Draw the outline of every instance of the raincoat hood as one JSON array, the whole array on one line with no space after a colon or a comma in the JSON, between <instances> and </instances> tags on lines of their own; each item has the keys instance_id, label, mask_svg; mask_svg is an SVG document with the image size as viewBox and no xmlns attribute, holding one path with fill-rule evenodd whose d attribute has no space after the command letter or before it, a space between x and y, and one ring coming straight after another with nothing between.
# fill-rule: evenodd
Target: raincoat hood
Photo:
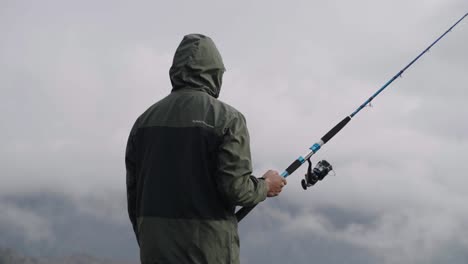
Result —
<instances>
[{"instance_id":1,"label":"raincoat hood","mask_svg":"<svg viewBox=\"0 0 468 264\"><path fill-rule=\"evenodd\" d=\"M172 85L174 91L181 89L191 89L205 92L216 98L218 98L222 82L222 76L225 70L222 58L213 41L209 37L199 34L191 34L185 36L178 47L174 56L173 63L169 72Z\"/></svg>"}]
</instances>

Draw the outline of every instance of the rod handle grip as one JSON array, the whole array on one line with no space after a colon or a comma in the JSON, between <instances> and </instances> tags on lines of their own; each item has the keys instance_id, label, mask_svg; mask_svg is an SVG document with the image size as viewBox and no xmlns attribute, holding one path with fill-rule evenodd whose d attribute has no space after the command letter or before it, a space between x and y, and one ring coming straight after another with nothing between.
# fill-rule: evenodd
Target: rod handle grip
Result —
<instances>
[{"instance_id":1,"label":"rod handle grip","mask_svg":"<svg viewBox=\"0 0 468 264\"><path fill-rule=\"evenodd\" d=\"M282 176L286 178L286 177L290 175L296 170L304 163L298 159L295 160L295 161L291 163L281 175Z\"/></svg>"},{"instance_id":2,"label":"rod handle grip","mask_svg":"<svg viewBox=\"0 0 468 264\"><path fill-rule=\"evenodd\" d=\"M256 205L254 206L249 206L243 207L236 212L235 215L237 219L238 222L240 222L248 213L254 209Z\"/></svg>"},{"instance_id":3,"label":"rod handle grip","mask_svg":"<svg viewBox=\"0 0 468 264\"><path fill-rule=\"evenodd\" d=\"M321 139L324 143L324 144L326 143L332 138L343 128L344 128L351 119L351 118L352 117L348 116L346 117L336 125L321 138Z\"/></svg>"}]
</instances>

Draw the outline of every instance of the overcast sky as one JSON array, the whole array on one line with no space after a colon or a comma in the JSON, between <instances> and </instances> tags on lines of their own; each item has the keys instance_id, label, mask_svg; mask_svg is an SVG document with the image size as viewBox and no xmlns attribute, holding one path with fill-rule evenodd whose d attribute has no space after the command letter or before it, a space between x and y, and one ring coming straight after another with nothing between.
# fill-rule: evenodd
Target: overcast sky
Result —
<instances>
[{"instance_id":1,"label":"overcast sky","mask_svg":"<svg viewBox=\"0 0 468 264\"><path fill-rule=\"evenodd\" d=\"M137 258L137 249L126 214L124 152L129 131L137 116L155 102L168 94L171 88L168 73L174 51L185 34L202 33L212 38L222 54L226 68L220 98L245 114L250 133L255 174L259 176L267 169L283 170L333 126L356 108L468 11L467 0L319 1L12 1L0 0L0 118L1 122L0 159L0 246L23 247L37 254L65 254L76 252L112 257L112 252L119 252L118 258L132 260ZM452 31L359 114L313 158L313 163L325 158L335 167L336 177L329 177L306 192L299 185L306 166L288 178L289 183L280 197L267 200L240 224L242 263L468 263L468 121L468 18Z\"/></svg>"}]
</instances>

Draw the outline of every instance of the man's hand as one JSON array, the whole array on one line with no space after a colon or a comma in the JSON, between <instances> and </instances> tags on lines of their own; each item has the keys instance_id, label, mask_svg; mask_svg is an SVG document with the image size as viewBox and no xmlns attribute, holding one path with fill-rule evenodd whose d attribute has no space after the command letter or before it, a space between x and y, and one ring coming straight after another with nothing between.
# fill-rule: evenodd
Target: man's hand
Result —
<instances>
[{"instance_id":1,"label":"man's hand","mask_svg":"<svg viewBox=\"0 0 468 264\"><path fill-rule=\"evenodd\" d=\"M286 179L283 177L279 175L277 171L269 170L262 176L267 184L268 188L267 196L269 197L273 197L279 195L279 194L282 190L282 189L287 183Z\"/></svg>"}]
</instances>

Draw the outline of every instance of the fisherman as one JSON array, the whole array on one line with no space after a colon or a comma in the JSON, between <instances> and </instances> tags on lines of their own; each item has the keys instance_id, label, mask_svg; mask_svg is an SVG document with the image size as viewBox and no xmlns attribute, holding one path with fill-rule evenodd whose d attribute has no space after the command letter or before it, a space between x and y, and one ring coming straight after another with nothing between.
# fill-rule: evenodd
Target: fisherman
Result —
<instances>
[{"instance_id":1,"label":"fisherman","mask_svg":"<svg viewBox=\"0 0 468 264\"><path fill-rule=\"evenodd\" d=\"M269 197L277 196L287 181L274 170L269 170L260 178L253 177L252 170L249 137L244 116L237 110L217 99L219 94L225 69L222 59L214 43L209 37L199 34L192 34L184 37L176 51L170 71L172 90L169 95L151 106L137 119L130 133L125 156L128 206L128 212L140 249L140 258L142 263L178 263L239 263L239 242L235 212L235 206L254 206Z\"/></svg>"}]
</instances>

